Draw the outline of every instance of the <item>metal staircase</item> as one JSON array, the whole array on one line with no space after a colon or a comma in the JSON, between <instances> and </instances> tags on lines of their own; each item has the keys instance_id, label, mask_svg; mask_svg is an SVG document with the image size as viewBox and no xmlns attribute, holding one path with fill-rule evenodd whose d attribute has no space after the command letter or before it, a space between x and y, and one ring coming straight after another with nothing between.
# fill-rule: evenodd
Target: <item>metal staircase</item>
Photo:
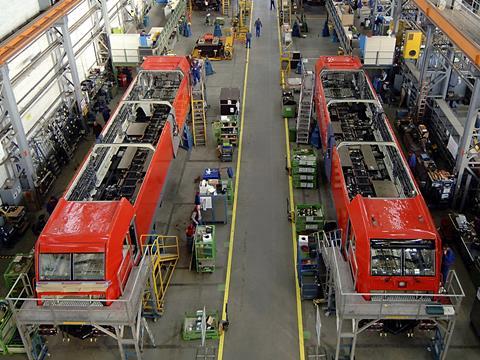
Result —
<instances>
[{"instance_id":1,"label":"metal staircase","mask_svg":"<svg viewBox=\"0 0 480 360\"><path fill-rule=\"evenodd\" d=\"M230 0L222 0L222 15L227 17L230 16L231 11L230 10Z\"/></svg>"},{"instance_id":2,"label":"metal staircase","mask_svg":"<svg viewBox=\"0 0 480 360\"><path fill-rule=\"evenodd\" d=\"M314 75L312 71L305 71L302 79L302 83L298 111L296 129L297 130L296 139L296 144L308 144L309 142L310 123L311 117L313 96L314 84Z\"/></svg>"},{"instance_id":3,"label":"metal staircase","mask_svg":"<svg viewBox=\"0 0 480 360\"><path fill-rule=\"evenodd\" d=\"M205 93L203 77L202 75L200 81L194 86L192 86L191 95L192 121L194 146L205 146L207 141L206 125L205 100Z\"/></svg>"},{"instance_id":4,"label":"metal staircase","mask_svg":"<svg viewBox=\"0 0 480 360\"><path fill-rule=\"evenodd\" d=\"M151 271L147 281L147 285L143 297L143 316L156 318L162 315L164 310L164 305L165 295L179 258L179 251L178 238L175 236L147 235L141 238L147 238L148 245L144 247L146 255L148 255L148 259Z\"/></svg>"}]
</instances>

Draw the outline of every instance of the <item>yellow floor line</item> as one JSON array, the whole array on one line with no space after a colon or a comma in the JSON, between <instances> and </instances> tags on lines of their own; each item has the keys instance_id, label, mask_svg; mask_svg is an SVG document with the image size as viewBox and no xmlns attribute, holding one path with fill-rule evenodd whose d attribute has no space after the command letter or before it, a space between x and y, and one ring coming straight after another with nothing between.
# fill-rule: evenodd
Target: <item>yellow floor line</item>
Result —
<instances>
[{"instance_id":1,"label":"yellow floor line","mask_svg":"<svg viewBox=\"0 0 480 360\"><path fill-rule=\"evenodd\" d=\"M302 303L298 278L297 263L297 245L295 225L293 221L291 226L293 253L293 259L295 279L296 306L298 331L299 351L299 360L305 360L304 336L303 323ZM287 168L291 169L291 163L289 141L288 119L284 117L285 134L286 144ZM293 190L292 175L288 174L290 214L294 214L294 199ZM280 58L282 55L281 36L279 10L277 8L277 24L278 34L279 54ZM280 67L281 85L284 90L286 80L283 72Z\"/></svg>"},{"instance_id":2,"label":"yellow floor line","mask_svg":"<svg viewBox=\"0 0 480 360\"><path fill-rule=\"evenodd\" d=\"M238 150L238 155L236 167L233 208L229 242L229 249L228 254L226 275L224 296L222 314L222 320L226 320L227 306L229 299L229 292L231 277L231 272L233 255L236 220L237 203L238 199L240 176L242 153L242 149L244 126L245 110L247 87L248 75L250 52L250 48L247 48L246 53L246 59L244 80L243 89L242 104ZM220 336L217 359L222 360L225 340L225 334L223 331ZM251 33L253 14L253 0L251 4L249 30Z\"/></svg>"}]
</instances>

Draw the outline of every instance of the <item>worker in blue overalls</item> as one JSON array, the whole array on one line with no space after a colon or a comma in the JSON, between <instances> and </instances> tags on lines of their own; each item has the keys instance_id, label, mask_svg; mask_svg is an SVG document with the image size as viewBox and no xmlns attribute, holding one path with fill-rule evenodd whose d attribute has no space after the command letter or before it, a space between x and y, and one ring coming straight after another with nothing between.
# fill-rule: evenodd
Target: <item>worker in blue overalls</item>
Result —
<instances>
[{"instance_id":1,"label":"worker in blue overalls","mask_svg":"<svg viewBox=\"0 0 480 360\"><path fill-rule=\"evenodd\" d=\"M262 26L262 24L259 18L258 17L256 21L255 21L256 37L260 37L261 30Z\"/></svg>"},{"instance_id":2,"label":"worker in blue overalls","mask_svg":"<svg viewBox=\"0 0 480 360\"><path fill-rule=\"evenodd\" d=\"M198 83L196 82L200 82L201 74L201 68L200 64L198 60L194 60L192 64L192 70L193 86L194 86Z\"/></svg>"},{"instance_id":3,"label":"worker in blue overalls","mask_svg":"<svg viewBox=\"0 0 480 360\"><path fill-rule=\"evenodd\" d=\"M251 41L252 35L250 31L249 30L246 34L246 48L251 48Z\"/></svg>"},{"instance_id":4,"label":"worker in blue overalls","mask_svg":"<svg viewBox=\"0 0 480 360\"><path fill-rule=\"evenodd\" d=\"M448 245L444 245L443 247L442 262L441 267L442 277L442 281L444 288L445 286L445 281L446 283L448 273L455 260L455 255L453 251Z\"/></svg>"}]
</instances>

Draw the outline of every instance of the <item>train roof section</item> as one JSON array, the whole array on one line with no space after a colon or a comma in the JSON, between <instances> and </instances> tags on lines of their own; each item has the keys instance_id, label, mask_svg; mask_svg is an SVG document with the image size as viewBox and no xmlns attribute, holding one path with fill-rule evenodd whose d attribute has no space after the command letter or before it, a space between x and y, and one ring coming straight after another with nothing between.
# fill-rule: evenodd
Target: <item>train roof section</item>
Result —
<instances>
[{"instance_id":1,"label":"train roof section","mask_svg":"<svg viewBox=\"0 0 480 360\"><path fill-rule=\"evenodd\" d=\"M360 196L356 196L350 204L350 212L354 214L364 214L364 216L352 216L350 219L354 228L364 227L368 233L370 238L384 239L386 238L397 239L432 239L436 237L435 226L427 208L420 195L407 199L383 199L367 198Z\"/></svg>"},{"instance_id":2,"label":"train roof section","mask_svg":"<svg viewBox=\"0 0 480 360\"><path fill-rule=\"evenodd\" d=\"M68 201L62 198L59 201L43 230L38 240L39 246L46 245L50 247L60 246L64 252L67 248L66 245L70 244L75 245L81 245L83 250L86 243L94 247L98 247L107 242L114 232L123 233L127 233L134 215L134 211L133 207L127 200L123 199L119 201L105 202L74 202Z\"/></svg>"}]
</instances>

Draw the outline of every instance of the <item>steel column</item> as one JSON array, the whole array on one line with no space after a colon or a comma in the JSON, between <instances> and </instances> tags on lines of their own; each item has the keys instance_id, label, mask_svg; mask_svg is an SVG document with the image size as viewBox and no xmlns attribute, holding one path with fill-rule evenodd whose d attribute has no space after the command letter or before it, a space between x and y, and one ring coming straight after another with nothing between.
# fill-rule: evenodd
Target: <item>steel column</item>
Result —
<instances>
[{"instance_id":1,"label":"steel column","mask_svg":"<svg viewBox=\"0 0 480 360\"><path fill-rule=\"evenodd\" d=\"M75 98L77 103L77 107L81 116L82 114L82 107L83 97L80 84L80 80L77 67L75 56L68 27L68 19L65 15L61 24L61 29L63 40L63 44L69 65L69 69L72 77Z\"/></svg>"},{"instance_id":2,"label":"steel column","mask_svg":"<svg viewBox=\"0 0 480 360\"><path fill-rule=\"evenodd\" d=\"M393 12L393 21L394 23L393 34L396 35L399 29L399 24L402 11L402 0L395 0L395 2Z\"/></svg>"},{"instance_id":3,"label":"steel column","mask_svg":"<svg viewBox=\"0 0 480 360\"><path fill-rule=\"evenodd\" d=\"M455 55L455 51L450 47L448 51L447 57L449 61L447 61L448 69L447 67L446 76L444 81L444 85L442 91L442 98L445 99L448 93L449 85L451 77L453 66L450 64L453 64L454 59Z\"/></svg>"},{"instance_id":4,"label":"steel column","mask_svg":"<svg viewBox=\"0 0 480 360\"><path fill-rule=\"evenodd\" d=\"M470 100L467 116L467 120L464 128L464 132L462 136L458 150L456 161L455 169L454 173L457 173L457 179L453 205L456 206L460 196L460 191L463 181L463 177L465 170L468 166L468 152L471 145L472 138L474 129L476 128L477 116L480 106L480 77L476 77L474 87ZM468 192L469 188L465 187L462 191Z\"/></svg>"},{"instance_id":5,"label":"steel column","mask_svg":"<svg viewBox=\"0 0 480 360\"><path fill-rule=\"evenodd\" d=\"M433 45L432 46L433 38L433 34L434 26L430 24L427 27L425 45L425 49L421 59L421 62L419 72L420 72L419 77L419 88L420 92L425 80L426 74L428 70L429 58L432 51Z\"/></svg>"},{"instance_id":6,"label":"steel column","mask_svg":"<svg viewBox=\"0 0 480 360\"><path fill-rule=\"evenodd\" d=\"M19 112L14 92L10 80L8 67L5 63L0 69L2 77L3 87L2 89L4 98L6 101L6 106L8 110L10 121L15 132L15 135L21 158L23 159L25 169L25 173L29 188L33 190L35 186L36 175L25 131L23 125L21 116Z\"/></svg>"}]
</instances>

